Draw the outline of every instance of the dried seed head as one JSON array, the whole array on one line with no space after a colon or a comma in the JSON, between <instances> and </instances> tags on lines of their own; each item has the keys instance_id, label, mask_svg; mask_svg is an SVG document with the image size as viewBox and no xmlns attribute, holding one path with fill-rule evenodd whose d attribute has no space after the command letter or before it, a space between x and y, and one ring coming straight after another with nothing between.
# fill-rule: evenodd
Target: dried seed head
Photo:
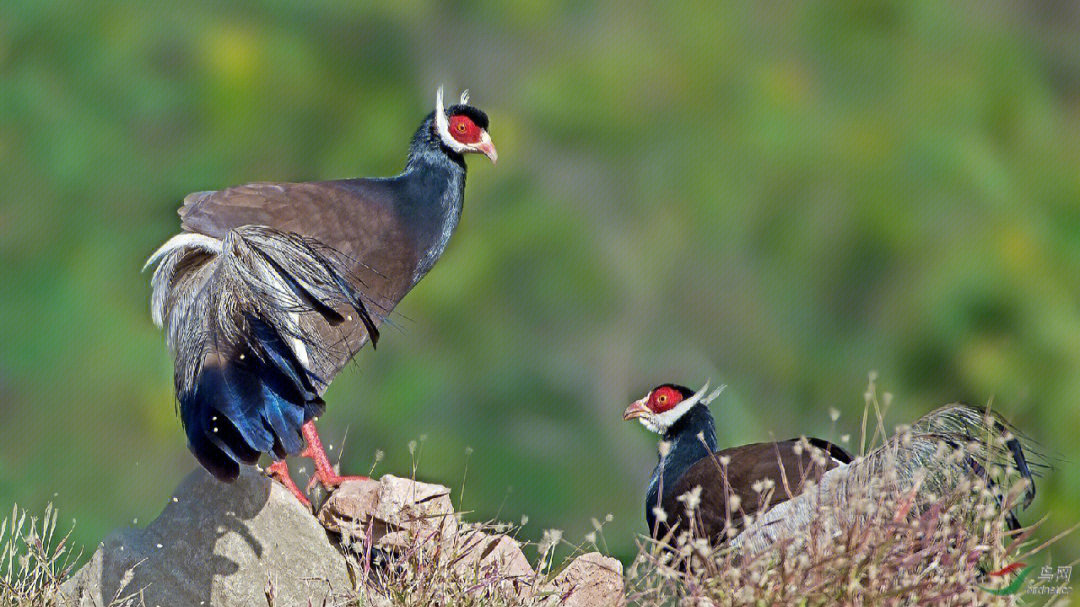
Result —
<instances>
[{"instance_id":1,"label":"dried seed head","mask_svg":"<svg viewBox=\"0 0 1080 607\"><path fill-rule=\"evenodd\" d=\"M652 512L656 520L662 523L667 521L667 515L665 511L659 506L655 506L652 508Z\"/></svg>"}]
</instances>

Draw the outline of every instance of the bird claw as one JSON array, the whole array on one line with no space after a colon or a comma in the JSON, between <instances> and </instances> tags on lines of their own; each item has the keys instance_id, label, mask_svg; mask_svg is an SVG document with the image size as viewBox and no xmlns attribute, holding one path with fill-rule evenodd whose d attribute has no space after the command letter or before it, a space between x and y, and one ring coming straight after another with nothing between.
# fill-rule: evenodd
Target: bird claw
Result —
<instances>
[{"instance_id":1,"label":"bird claw","mask_svg":"<svg viewBox=\"0 0 1080 607\"><path fill-rule=\"evenodd\" d=\"M367 477L359 476L343 476L339 474L329 460L314 425L313 419L302 426L302 431L307 445L300 455L312 459L315 465L315 472L308 485L309 491L316 483L320 483L329 491L350 480L367 480Z\"/></svg>"},{"instance_id":2,"label":"bird claw","mask_svg":"<svg viewBox=\"0 0 1080 607\"><path fill-rule=\"evenodd\" d=\"M342 476L332 469L328 470L319 470L310 478L307 488L308 492L317 484L321 484L328 492L339 486L344 482L356 480L369 480L369 477L361 476Z\"/></svg>"},{"instance_id":3,"label":"bird claw","mask_svg":"<svg viewBox=\"0 0 1080 607\"><path fill-rule=\"evenodd\" d=\"M370 480L369 477L357 475L343 476L335 473L329 477L320 479L320 481L326 488L335 488L348 481L357 481Z\"/></svg>"},{"instance_id":4,"label":"bird claw","mask_svg":"<svg viewBox=\"0 0 1080 607\"><path fill-rule=\"evenodd\" d=\"M284 460L279 460L274 462L264 470L264 474L280 483L287 490L295 496L309 511L312 506L310 501L300 490L292 479L288 469L287 464Z\"/></svg>"},{"instance_id":5,"label":"bird claw","mask_svg":"<svg viewBox=\"0 0 1080 607\"><path fill-rule=\"evenodd\" d=\"M369 480L366 476L341 476L330 463L312 422L304 424L303 430L307 445L298 456L312 459L315 465L315 471L306 486L306 492L310 493L315 486L321 484L328 492L339 486L346 481L357 480ZM297 498L306 508L311 509L311 502L293 481L291 477L285 460L274 461L263 473L279 482Z\"/></svg>"}]
</instances>

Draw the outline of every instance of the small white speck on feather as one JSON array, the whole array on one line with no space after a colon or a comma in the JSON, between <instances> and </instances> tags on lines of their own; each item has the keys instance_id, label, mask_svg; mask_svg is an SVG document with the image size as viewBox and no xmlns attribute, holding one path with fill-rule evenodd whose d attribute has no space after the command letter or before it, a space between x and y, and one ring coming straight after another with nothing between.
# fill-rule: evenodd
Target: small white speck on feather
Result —
<instances>
[{"instance_id":1,"label":"small white speck on feather","mask_svg":"<svg viewBox=\"0 0 1080 607\"><path fill-rule=\"evenodd\" d=\"M163 548L163 545L161 543L157 543L156 546L159 549Z\"/></svg>"},{"instance_id":2,"label":"small white speck on feather","mask_svg":"<svg viewBox=\"0 0 1080 607\"><path fill-rule=\"evenodd\" d=\"M176 496L172 497L172 502L177 503L179 502L179 500Z\"/></svg>"}]
</instances>

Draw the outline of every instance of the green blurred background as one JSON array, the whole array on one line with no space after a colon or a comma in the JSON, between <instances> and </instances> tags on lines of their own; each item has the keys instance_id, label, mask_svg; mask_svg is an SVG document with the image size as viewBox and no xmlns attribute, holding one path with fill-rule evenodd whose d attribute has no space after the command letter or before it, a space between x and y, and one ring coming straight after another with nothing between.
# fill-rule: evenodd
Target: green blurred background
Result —
<instances>
[{"instance_id":1,"label":"green blurred background","mask_svg":"<svg viewBox=\"0 0 1080 607\"><path fill-rule=\"evenodd\" d=\"M409 473L408 441L426 434L418 476L459 487L466 470L464 505L477 518L528 519L525 538L559 527L573 540L591 530L590 517L615 516L603 535L614 554L627 557L643 524L643 491L655 457L655 437L619 419L623 406L659 382L729 384L713 407L724 446L807 432L826 436L857 431L868 371L880 371L880 387L896 395L888 421L901 424L948 401L990 402L1059 459L1024 522L1048 514L1044 539L1080 520L1080 11L1072 4L874 2L780 5L517 3L397 3L377 10L343 3L202 3L167 8L154 3L5 2L0 9L0 510L14 502L39 511L49 500L76 522L75 539L92 548L111 528L155 517L179 480L195 466L174 411L170 357L148 314L148 275L139 272L148 254L178 229L177 206L186 193L258 180L296 181L394 174L401 168L409 136L434 103L435 87L471 88L473 102L490 113L500 163L472 157L463 221L442 262L399 306L398 326L332 385L322 427L350 472L367 471L377 448L387 453L376 472ZM1051 550L1050 562L1060 566L1080 556L1080 538L1070 537ZM834 433L828 408L842 411Z\"/></svg>"}]
</instances>

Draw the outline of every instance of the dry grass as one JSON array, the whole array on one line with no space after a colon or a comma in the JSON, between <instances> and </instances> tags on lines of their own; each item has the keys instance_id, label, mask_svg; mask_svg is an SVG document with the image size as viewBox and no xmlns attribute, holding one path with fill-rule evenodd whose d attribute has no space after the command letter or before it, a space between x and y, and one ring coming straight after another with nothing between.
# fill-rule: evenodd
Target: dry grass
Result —
<instances>
[{"instance_id":1,"label":"dry grass","mask_svg":"<svg viewBox=\"0 0 1080 607\"><path fill-rule=\"evenodd\" d=\"M69 532L60 538L56 538L57 513L50 503L46 508L43 517L30 516L26 511L14 506L10 516L0 521L0 606L41 607L56 605L59 586L68 576L79 555L72 553L68 541Z\"/></svg>"},{"instance_id":2,"label":"dry grass","mask_svg":"<svg viewBox=\"0 0 1080 607\"><path fill-rule=\"evenodd\" d=\"M678 600L687 605L1015 605L1014 597L997 597L979 590L979 586L1002 586L983 575L1020 559L1032 528L1010 536L999 513L986 516L971 524L967 500L947 499L915 516L907 511L911 504L902 495L880 501L870 494L859 505L864 516L855 524L837 527L817 520L799 534L759 553L739 554L729 548L716 548L688 531L673 538L674 549L653 540L642 541L640 553L629 571L630 598L639 605L666 605Z\"/></svg>"},{"instance_id":3,"label":"dry grass","mask_svg":"<svg viewBox=\"0 0 1080 607\"><path fill-rule=\"evenodd\" d=\"M981 589L1003 587L1014 577L987 575L1015 562L1028 561L1058 538L1036 545L1032 538L1038 524L1013 532L1006 531L1004 513L984 480L973 478L948 495L920 503L913 492L898 492L869 482L846 502L844 513L822 508L799 532L759 551L712 545L692 529L677 529L664 543L641 537L638 554L625 575L628 603L642 607L756 605L982 605L1065 604L1071 597L1060 597L1056 603L1036 594L997 596ZM560 605L573 598L573 592L550 584L564 565L577 555L605 547L603 532L606 521L593 520L594 528L579 545L568 542L559 531L548 530L540 542L523 546L530 557L524 568L489 558L475 545L495 535L517 536L520 526L494 523L435 526L431 532L412 534L390 550L367 537L342 542L356 591L346 592L325 606L489 607L536 607ZM75 561L65 537L55 537L57 515L50 505L40 519L16 508L0 525L0 606L59 606L57 591ZM864 420L878 418L871 444L885 440L883 407L871 384ZM990 475L996 487L1012 487L1004 501L1007 508L1022 494L1020 484L1009 484L1008 472L998 469ZM267 606L278 607L275 588L266 587ZM681 502L690 510L698 506L691 496ZM764 493L778 489L762 486Z\"/></svg>"},{"instance_id":4,"label":"dry grass","mask_svg":"<svg viewBox=\"0 0 1080 607\"><path fill-rule=\"evenodd\" d=\"M672 538L675 549L646 538L639 541L640 552L627 572L628 601L643 607L670 605L1023 605L1015 596L998 597L979 590L979 586L1000 587L1008 580L987 577L984 573L1032 556L1030 537L1035 527L1009 534L995 508L986 508L977 525L970 524L970 501L950 498L914 516L903 496L882 500L867 496L865 519L825 538L826 524L816 524L807 529L807 537L792 538L767 551L742 556L729 549L713 547L689 531ZM462 525L452 536L414 536L406 548L390 553L374 549L369 542L360 541L348 546L348 558L357 591L342 594L333 606L536 607L561 605L568 597L545 585L569 559L556 559L556 550L569 550L572 557L594 548L603 524L597 522L598 532L579 545L570 544L556 531L548 531L541 542L525 546L535 564L527 575L515 574L497 563L473 559L479 534L515 534L515 527L493 524ZM63 537L55 542L56 512L50 507L40 520L17 510L0 525L3 559L0 563L0 606L59 607L57 591L74 560ZM273 587L267 588L267 606L276 607Z\"/></svg>"},{"instance_id":5,"label":"dry grass","mask_svg":"<svg viewBox=\"0 0 1080 607\"><path fill-rule=\"evenodd\" d=\"M482 561L476 558L479 545L490 534L514 533L507 526L492 524L464 525L455 533L413 538L410 545L393 554L373 550L368 542L360 542L351 548L356 551L350 555L350 567L359 589L350 605L390 605L406 607L446 606L465 607L508 607L542 605L551 596L550 592L531 590L549 578L555 543L542 547L536 566L529 571L513 571L504 563Z\"/></svg>"}]
</instances>

